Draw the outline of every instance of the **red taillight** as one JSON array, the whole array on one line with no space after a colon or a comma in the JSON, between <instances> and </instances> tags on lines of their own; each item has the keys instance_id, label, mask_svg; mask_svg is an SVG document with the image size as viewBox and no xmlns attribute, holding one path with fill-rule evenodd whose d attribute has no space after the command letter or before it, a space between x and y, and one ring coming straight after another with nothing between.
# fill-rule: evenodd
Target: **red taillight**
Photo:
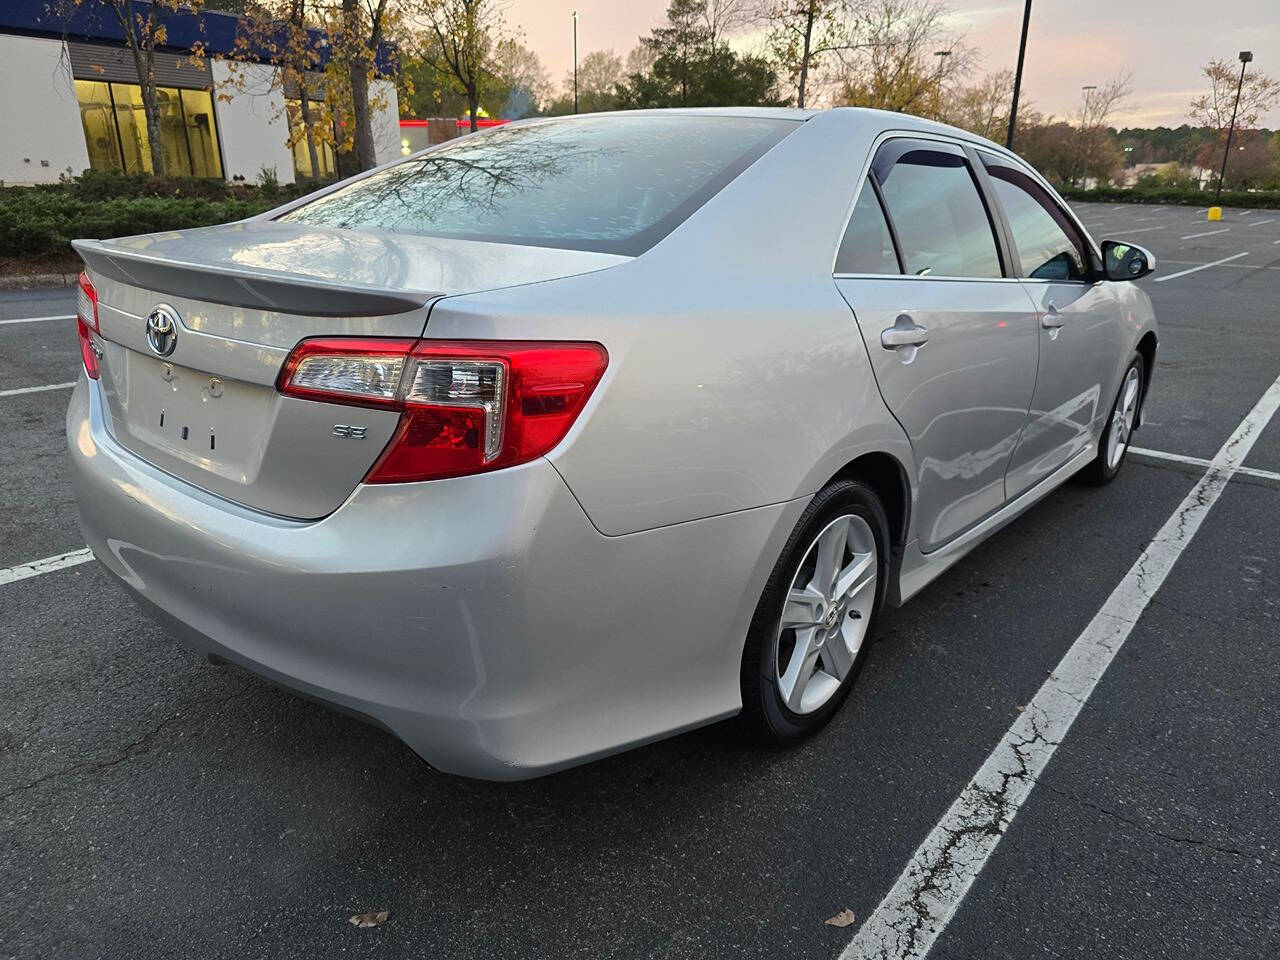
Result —
<instances>
[{"instance_id":1,"label":"red taillight","mask_svg":"<svg viewBox=\"0 0 1280 960\"><path fill-rule=\"evenodd\" d=\"M596 343L483 341L379 340L328 338L302 341L285 362L278 385L282 393L314 400L401 410L401 419L393 436L365 478L366 483L409 482L464 475L522 463L547 453L567 434L605 370L608 358L604 348Z\"/></svg>"},{"instance_id":2,"label":"red taillight","mask_svg":"<svg viewBox=\"0 0 1280 960\"><path fill-rule=\"evenodd\" d=\"M99 332L98 317L98 300L95 288L85 272L81 272L78 279L77 302L77 330L84 365L87 375L92 379L99 379L98 353L92 339L93 335Z\"/></svg>"}]
</instances>

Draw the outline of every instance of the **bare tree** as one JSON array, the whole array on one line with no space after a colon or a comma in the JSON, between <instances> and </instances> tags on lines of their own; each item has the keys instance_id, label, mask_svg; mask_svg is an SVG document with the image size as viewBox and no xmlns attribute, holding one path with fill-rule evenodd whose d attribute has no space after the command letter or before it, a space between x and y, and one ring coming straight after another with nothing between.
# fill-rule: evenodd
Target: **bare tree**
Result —
<instances>
[{"instance_id":1,"label":"bare tree","mask_svg":"<svg viewBox=\"0 0 1280 960\"><path fill-rule=\"evenodd\" d=\"M993 140L999 140L1007 130L1014 78L1013 70L1005 69L986 75L973 84L963 85L946 92L940 118L949 123ZM1023 99L1019 106L1020 114L1025 111L1031 116L1031 103Z\"/></svg>"},{"instance_id":2,"label":"bare tree","mask_svg":"<svg viewBox=\"0 0 1280 960\"><path fill-rule=\"evenodd\" d=\"M804 107L810 96L813 74L823 66L832 55L853 50L858 46L855 14L852 0L766 0L759 14L767 29L766 42L770 57L780 72L796 86L796 106Z\"/></svg>"},{"instance_id":3,"label":"bare tree","mask_svg":"<svg viewBox=\"0 0 1280 960\"><path fill-rule=\"evenodd\" d=\"M861 8L860 43L856 46L857 54L846 63L841 99L847 104L938 117L943 111L943 92L971 71L977 60L976 52L965 44L963 37L948 30L949 6L942 0L864 0Z\"/></svg>"},{"instance_id":4,"label":"bare tree","mask_svg":"<svg viewBox=\"0 0 1280 960\"><path fill-rule=\"evenodd\" d=\"M1222 132L1226 131L1232 115L1240 71L1234 63L1215 58L1209 61L1201 70L1211 86L1209 92L1192 99L1187 115L1194 124ZM1236 120L1237 126L1242 129L1254 129L1261 117L1280 101L1280 81L1256 70L1245 73Z\"/></svg>"},{"instance_id":5,"label":"bare tree","mask_svg":"<svg viewBox=\"0 0 1280 960\"><path fill-rule=\"evenodd\" d=\"M629 51L624 61L624 75L628 76L634 74L647 74L652 68L655 57L654 51L642 41Z\"/></svg>"},{"instance_id":6,"label":"bare tree","mask_svg":"<svg viewBox=\"0 0 1280 960\"><path fill-rule=\"evenodd\" d=\"M624 80L626 75L622 58L611 50L598 50L585 55L580 62L578 72L579 109L583 114L614 109L617 101L616 86ZM553 104L552 113L570 113L573 108L573 72L567 71L562 85L564 92Z\"/></svg>"},{"instance_id":7,"label":"bare tree","mask_svg":"<svg viewBox=\"0 0 1280 960\"><path fill-rule=\"evenodd\" d=\"M752 21L756 17L755 8L758 0L707 0L703 18L710 35L710 41L713 45L724 42L725 37Z\"/></svg>"},{"instance_id":8,"label":"bare tree","mask_svg":"<svg viewBox=\"0 0 1280 960\"><path fill-rule=\"evenodd\" d=\"M1133 91L1132 74L1122 71L1100 85L1083 87L1081 102L1076 118L1078 151L1081 158L1081 177L1109 178L1119 166L1121 159L1108 129L1113 114L1126 104Z\"/></svg>"}]
</instances>

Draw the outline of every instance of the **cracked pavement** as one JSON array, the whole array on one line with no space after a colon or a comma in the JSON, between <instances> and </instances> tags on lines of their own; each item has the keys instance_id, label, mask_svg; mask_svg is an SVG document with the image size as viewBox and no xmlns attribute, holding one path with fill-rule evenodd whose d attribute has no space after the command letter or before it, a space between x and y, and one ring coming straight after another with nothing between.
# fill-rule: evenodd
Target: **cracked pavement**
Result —
<instances>
[{"instance_id":1,"label":"cracked pavement","mask_svg":"<svg viewBox=\"0 0 1280 960\"><path fill-rule=\"evenodd\" d=\"M843 908L868 916L1013 723L1020 732L972 794L936 862L946 867L1002 839L929 955L950 960L1049 957L1271 958L1280 955L1280 643L1276 534L1280 488L1234 479L1154 596L1087 703L1068 685L1056 689L1082 709L1065 738L1027 704L1201 474L1183 465L1132 461L1106 489L1067 485L977 550L902 610L887 612L859 686L828 731L796 750L758 751L715 727L527 784L479 784L436 776L385 733L189 655L151 624L93 563L0 587L0 958L389 957L508 958L837 957L853 933L821 922ZM1280 271L1208 271L1152 288L1164 336L1141 447L1211 458L1280 370L1275 329ZM14 429L0 456L0 567L80 548L61 453L63 396L5 399ZM70 328L51 340L37 326L0 328L1 387L58 379L78 360ZM1280 424L1272 421L1245 463L1280 471ZM61 312L58 296L41 294L35 307L0 303L0 317ZM385 927L358 931L346 917L375 908L392 911ZM919 918L948 870L922 878ZM1060 740L1051 762L1041 768L1038 751ZM1009 800L1026 797L1011 822Z\"/></svg>"}]
</instances>

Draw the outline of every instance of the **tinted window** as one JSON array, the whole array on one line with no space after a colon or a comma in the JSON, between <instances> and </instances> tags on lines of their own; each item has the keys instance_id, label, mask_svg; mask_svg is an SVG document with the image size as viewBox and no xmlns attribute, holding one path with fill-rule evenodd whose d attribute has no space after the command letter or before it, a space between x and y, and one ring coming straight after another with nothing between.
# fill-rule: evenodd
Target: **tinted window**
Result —
<instances>
[{"instance_id":1,"label":"tinted window","mask_svg":"<svg viewBox=\"0 0 1280 960\"><path fill-rule=\"evenodd\" d=\"M901 272L885 216L870 180L863 184L838 253L835 268L837 273L897 274Z\"/></svg>"},{"instance_id":2,"label":"tinted window","mask_svg":"<svg viewBox=\"0 0 1280 960\"><path fill-rule=\"evenodd\" d=\"M968 165L962 156L926 149L914 149L905 153L894 163L881 183L883 196L899 240L905 270L908 274L950 277L1001 277L1002 273L996 242L988 215Z\"/></svg>"},{"instance_id":3,"label":"tinted window","mask_svg":"<svg viewBox=\"0 0 1280 960\"><path fill-rule=\"evenodd\" d=\"M287 213L281 220L328 226L475 239L638 255L668 233L797 125L794 121L751 118L616 115L499 127L406 160Z\"/></svg>"},{"instance_id":4,"label":"tinted window","mask_svg":"<svg viewBox=\"0 0 1280 960\"><path fill-rule=\"evenodd\" d=\"M1000 204L1008 220L1020 261L1023 275L1032 278L1054 280L1085 280L1089 274L1079 244L1071 239L1069 221L1049 196L1031 177L1015 168L984 160Z\"/></svg>"}]
</instances>

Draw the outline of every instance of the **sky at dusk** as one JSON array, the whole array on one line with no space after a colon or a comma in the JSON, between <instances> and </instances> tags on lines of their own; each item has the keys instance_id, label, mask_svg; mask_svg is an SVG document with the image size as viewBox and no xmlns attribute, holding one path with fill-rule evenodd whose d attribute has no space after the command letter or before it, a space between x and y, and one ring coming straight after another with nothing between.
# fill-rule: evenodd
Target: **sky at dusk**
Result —
<instances>
[{"instance_id":1,"label":"sky at dusk","mask_svg":"<svg viewBox=\"0 0 1280 960\"><path fill-rule=\"evenodd\" d=\"M1128 108L1116 116L1117 124L1138 126L1183 124L1188 101L1204 88L1199 68L1213 55L1235 61L1239 50L1252 49L1255 59L1249 66L1280 77L1280 0L1142 0L1034 0L1022 96L1043 113L1061 116L1076 110L1082 85L1101 83L1123 69L1132 72L1135 93ZM663 18L667 0L575 0L510 0L506 17L542 59L557 85L572 66L572 9L579 10L579 56L607 47L622 55ZM1023 6L1022 0L952 0L954 29L982 53L982 72L1015 66ZM1270 128L1280 127L1280 108L1263 119Z\"/></svg>"}]
</instances>

